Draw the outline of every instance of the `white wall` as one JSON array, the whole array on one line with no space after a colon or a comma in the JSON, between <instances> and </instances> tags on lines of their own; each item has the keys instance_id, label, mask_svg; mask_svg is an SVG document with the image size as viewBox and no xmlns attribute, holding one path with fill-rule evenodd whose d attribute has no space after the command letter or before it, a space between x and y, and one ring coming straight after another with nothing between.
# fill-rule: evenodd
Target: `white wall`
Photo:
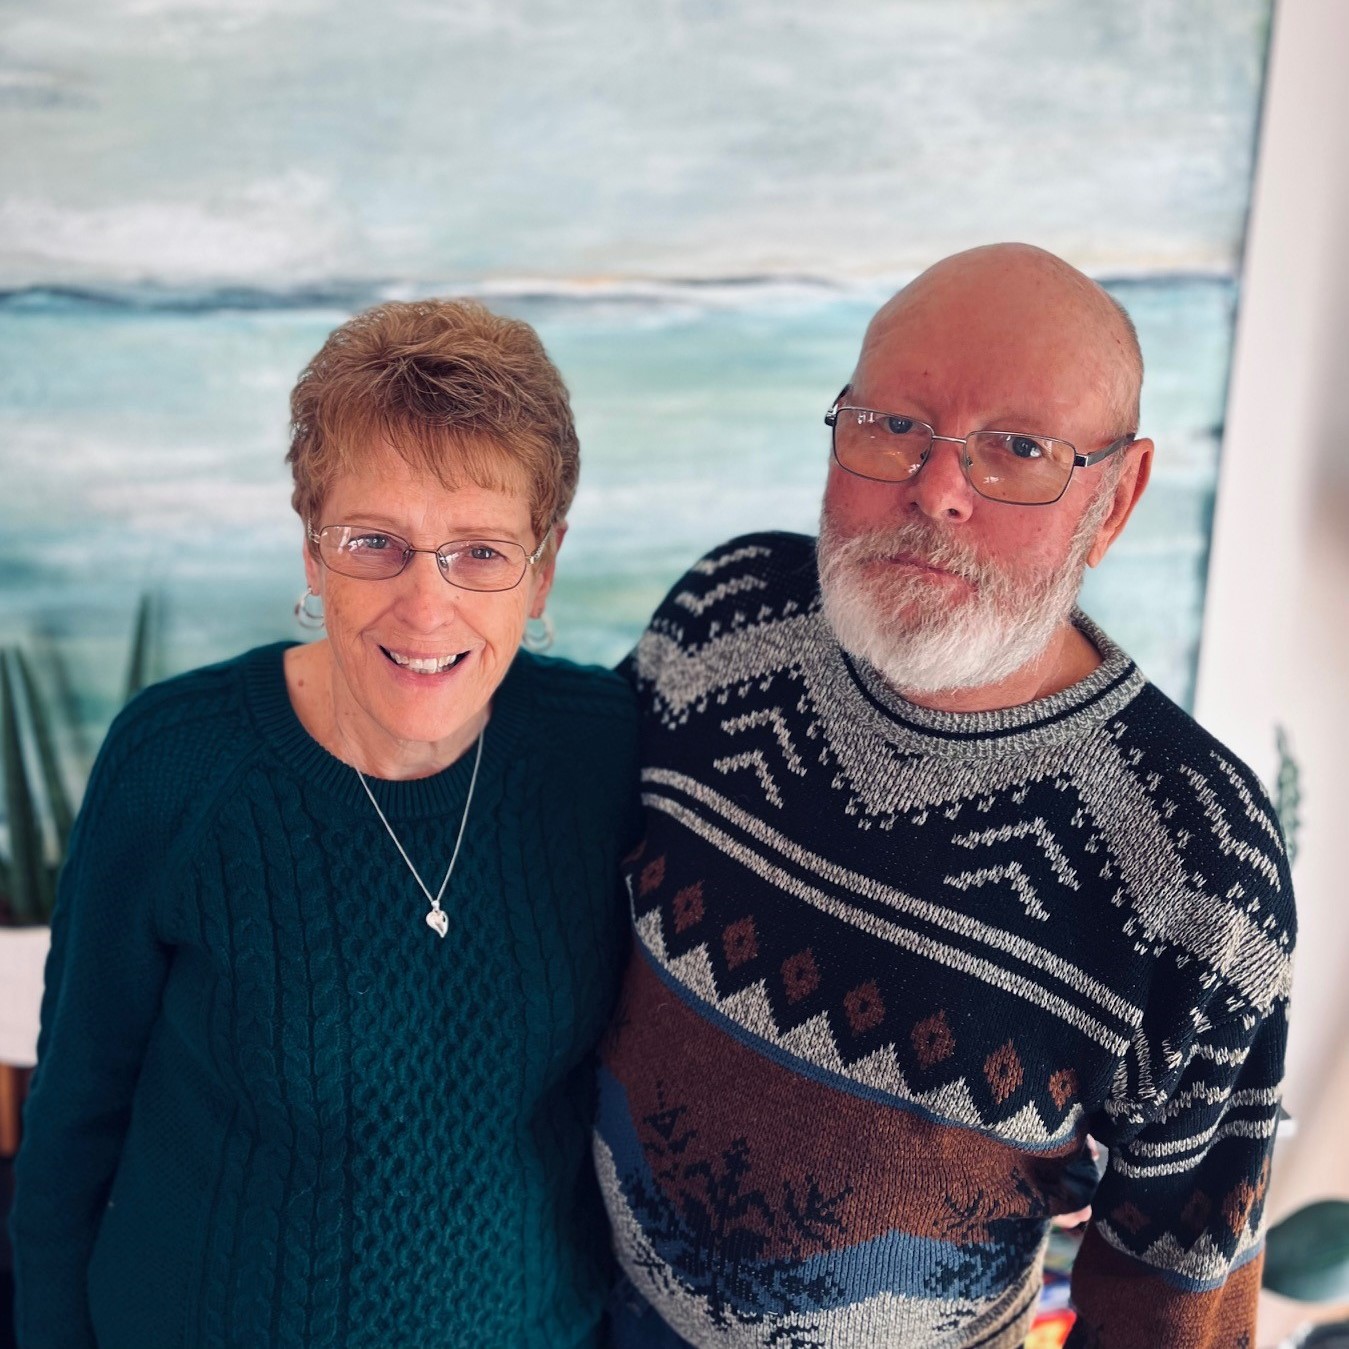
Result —
<instances>
[{"instance_id":1,"label":"white wall","mask_svg":"<svg viewBox=\"0 0 1349 1349\"><path fill-rule=\"evenodd\" d=\"M1325 1145L1344 1131L1317 1119L1349 1073L1349 697L1349 79L1349 1L1281 0L1277 7L1236 339L1196 699L1197 717L1270 782L1275 768L1274 727L1285 726L1302 773L1301 851L1294 869L1300 927L1285 1101L1303 1128L1282 1150L1270 1206L1275 1214L1316 1195L1349 1194L1349 1147Z\"/></svg>"}]
</instances>

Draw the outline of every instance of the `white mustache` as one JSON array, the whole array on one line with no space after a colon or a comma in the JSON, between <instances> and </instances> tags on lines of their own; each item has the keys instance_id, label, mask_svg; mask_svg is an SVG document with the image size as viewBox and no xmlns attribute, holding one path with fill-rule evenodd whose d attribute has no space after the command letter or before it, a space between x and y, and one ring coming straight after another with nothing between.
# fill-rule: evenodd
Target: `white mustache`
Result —
<instances>
[{"instance_id":1,"label":"white mustache","mask_svg":"<svg viewBox=\"0 0 1349 1349\"><path fill-rule=\"evenodd\" d=\"M885 562L898 555L907 556L964 580L977 589L998 591L1007 585L1003 573L966 544L921 522L914 521L853 536L835 544L834 565L849 568L872 562Z\"/></svg>"},{"instance_id":2,"label":"white mustache","mask_svg":"<svg viewBox=\"0 0 1349 1349\"><path fill-rule=\"evenodd\" d=\"M967 538L918 516L850 536L833 526L827 508L822 514L818 556L824 616L842 647L869 662L897 689L920 693L992 685L1043 653L1059 624L1069 619L1080 583L1087 550L1111 502L1111 493L1104 491L1083 515L1060 565L1028 567L1012 551L1001 565L977 552ZM970 596L951 596L925 578L902 569L871 571L867 563L883 564L897 557L908 557L961 578L972 588Z\"/></svg>"}]
</instances>

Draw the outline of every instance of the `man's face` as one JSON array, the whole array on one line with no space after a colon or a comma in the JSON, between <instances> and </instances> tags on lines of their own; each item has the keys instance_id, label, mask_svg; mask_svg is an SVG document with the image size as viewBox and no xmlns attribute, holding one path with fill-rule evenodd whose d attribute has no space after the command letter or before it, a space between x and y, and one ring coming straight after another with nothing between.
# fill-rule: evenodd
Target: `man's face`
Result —
<instances>
[{"instance_id":1,"label":"man's face","mask_svg":"<svg viewBox=\"0 0 1349 1349\"><path fill-rule=\"evenodd\" d=\"M1101 491L1109 465L1076 471L1061 499L1052 505L1028 506L992 501L975 494L959 466L963 447L937 440L920 472L901 484L860 478L831 463L821 527L821 559L826 615L845 646L873 662L896 686L918 692L992 685L1036 658L1071 610L1087 556L1102 543L1102 526L1114 494ZM1040 298L1008 289L944 287L939 283L871 331L847 403L917 417L948 437L990 428L1058 436L1085 452L1098 449L1124 430L1112 423L1109 370L1077 331Z\"/></svg>"}]
</instances>

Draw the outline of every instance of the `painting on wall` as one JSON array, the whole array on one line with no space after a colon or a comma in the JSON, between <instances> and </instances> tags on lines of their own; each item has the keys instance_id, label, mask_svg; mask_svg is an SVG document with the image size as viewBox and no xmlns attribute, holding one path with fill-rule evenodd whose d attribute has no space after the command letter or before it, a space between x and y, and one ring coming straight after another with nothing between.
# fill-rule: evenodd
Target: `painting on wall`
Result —
<instances>
[{"instance_id":1,"label":"painting on wall","mask_svg":"<svg viewBox=\"0 0 1349 1349\"><path fill-rule=\"evenodd\" d=\"M284 464L288 389L329 328L380 298L468 294L537 325L572 389L585 465L553 599L561 654L611 663L625 653L668 584L704 549L750 528L814 530L829 447L822 416L849 373L868 314L899 284L934 259L970 244L1017 237L1053 249L1102 279L1135 317L1145 354L1144 431L1159 443L1152 490L1114 553L1088 580L1083 604L1173 697L1187 704L1193 685L1243 235L1270 18L1270 0L1041 0L864 0L834 8L799 0L693 0L655 4L391 0L372 8L289 0L0 0L5 36L0 72L0 638L63 670L77 732L64 749L78 772L117 704L137 597L154 596L157 671L166 674L296 632L290 609L302 585L300 538Z\"/></svg>"}]
</instances>

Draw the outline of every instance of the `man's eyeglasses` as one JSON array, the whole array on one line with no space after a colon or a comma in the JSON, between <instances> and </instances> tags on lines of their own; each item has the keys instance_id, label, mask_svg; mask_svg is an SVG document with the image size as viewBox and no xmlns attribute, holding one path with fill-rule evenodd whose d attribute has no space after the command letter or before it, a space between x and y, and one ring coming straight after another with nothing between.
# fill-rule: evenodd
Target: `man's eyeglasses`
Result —
<instances>
[{"instance_id":1,"label":"man's eyeglasses","mask_svg":"<svg viewBox=\"0 0 1349 1349\"><path fill-rule=\"evenodd\" d=\"M335 573L358 579L390 579L402 573L416 553L434 554L443 579L454 586L471 591L487 592L511 590L521 582L528 566L536 564L542 556L552 530L548 531L533 554L514 541L485 539L463 539L446 542L433 549L413 547L408 540L387 531L357 525L339 524L309 530L309 536L325 566Z\"/></svg>"},{"instance_id":2,"label":"man's eyeglasses","mask_svg":"<svg viewBox=\"0 0 1349 1349\"><path fill-rule=\"evenodd\" d=\"M1053 504L1062 496L1076 467L1091 467L1130 445L1136 437L1130 433L1099 450L1082 455L1067 441L1051 437L990 429L976 432L962 438L937 435L933 427L911 416L836 403L825 416L825 423L832 428L832 455L841 468L858 476L884 482L903 482L915 476L924 464L936 440L962 445L961 467L973 491L990 500L1027 505Z\"/></svg>"}]
</instances>

